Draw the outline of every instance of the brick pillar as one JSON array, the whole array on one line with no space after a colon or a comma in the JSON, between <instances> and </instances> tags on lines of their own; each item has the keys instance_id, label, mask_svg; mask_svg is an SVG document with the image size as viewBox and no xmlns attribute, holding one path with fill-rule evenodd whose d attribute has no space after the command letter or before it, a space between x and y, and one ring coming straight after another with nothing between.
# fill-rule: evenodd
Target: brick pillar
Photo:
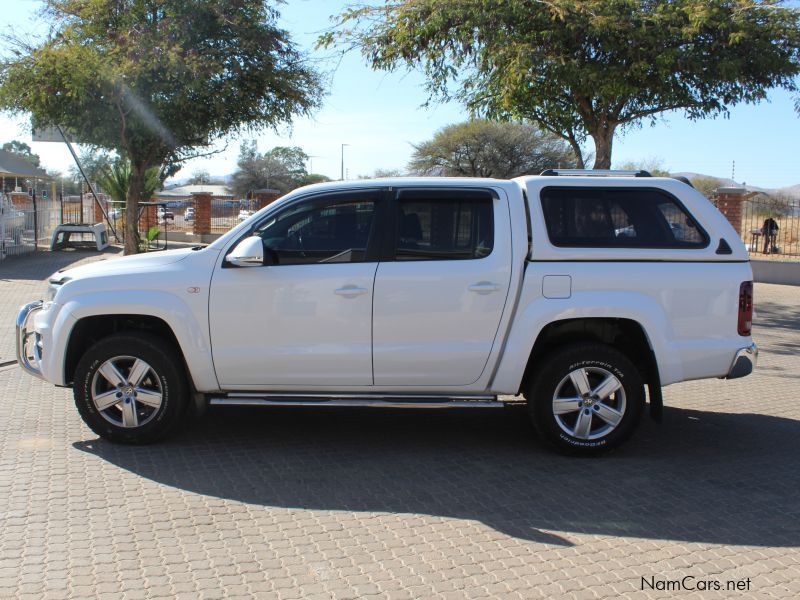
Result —
<instances>
[{"instance_id":1,"label":"brick pillar","mask_svg":"<svg viewBox=\"0 0 800 600\"><path fill-rule=\"evenodd\" d=\"M251 205L252 209L257 211L274 202L280 195L280 190L268 188L266 189L253 190L252 203Z\"/></svg>"},{"instance_id":2,"label":"brick pillar","mask_svg":"<svg viewBox=\"0 0 800 600\"><path fill-rule=\"evenodd\" d=\"M194 192L192 194L195 211L194 212L193 233L197 235L211 234L211 205L212 197L210 193L206 192Z\"/></svg>"},{"instance_id":3,"label":"brick pillar","mask_svg":"<svg viewBox=\"0 0 800 600\"><path fill-rule=\"evenodd\" d=\"M159 226L159 221L158 223L156 206L152 205L141 207L141 213L139 219L139 232L146 234L150 227Z\"/></svg>"},{"instance_id":4,"label":"brick pillar","mask_svg":"<svg viewBox=\"0 0 800 600\"><path fill-rule=\"evenodd\" d=\"M105 223L105 219L102 211L99 204L92 197L91 201L93 206L93 217L94 215L93 223ZM106 211L108 211L107 203L106 205Z\"/></svg>"},{"instance_id":5,"label":"brick pillar","mask_svg":"<svg viewBox=\"0 0 800 600\"><path fill-rule=\"evenodd\" d=\"M741 237L742 232L741 230L742 220L742 203L748 195L747 189L735 187L722 187L715 190L716 196L716 206L720 211L728 220Z\"/></svg>"}]
</instances>

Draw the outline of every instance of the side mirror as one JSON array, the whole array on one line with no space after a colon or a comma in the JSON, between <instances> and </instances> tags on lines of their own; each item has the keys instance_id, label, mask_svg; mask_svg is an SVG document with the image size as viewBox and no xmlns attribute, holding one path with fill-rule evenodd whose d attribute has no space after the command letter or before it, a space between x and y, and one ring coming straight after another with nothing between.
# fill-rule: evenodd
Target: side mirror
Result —
<instances>
[{"instance_id":1,"label":"side mirror","mask_svg":"<svg viewBox=\"0 0 800 600\"><path fill-rule=\"evenodd\" d=\"M230 253L226 256L225 261L228 263L238 267L244 267L263 266L265 263L263 241L259 236L251 236L238 243Z\"/></svg>"}]
</instances>

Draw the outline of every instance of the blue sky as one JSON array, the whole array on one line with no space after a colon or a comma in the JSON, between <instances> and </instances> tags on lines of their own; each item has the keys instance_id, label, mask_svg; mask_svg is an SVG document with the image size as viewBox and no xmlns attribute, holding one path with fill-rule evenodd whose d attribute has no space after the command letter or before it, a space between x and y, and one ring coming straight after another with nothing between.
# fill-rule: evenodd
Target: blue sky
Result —
<instances>
[{"instance_id":1,"label":"blue sky","mask_svg":"<svg viewBox=\"0 0 800 600\"><path fill-rule=\"evenodd\" d=\"M312 170L337 179L340 173L341 144L349 144L344 148L345 168L350 177L371 174L377 169L404 169L413 149L411 144L427 140L441 127L467 118L467 112L458 104L437 105L427 109L421 107L426 99L420 74L372 72L357 54L346 55L341 61L330 51L313 52L313 45L319 33L330 25L329 17L339 12L347 3L334 0L290 0L279 8L282 14L281 25L290 31L300 47L306 49L317 66L330 74L330 89L322 108L312 118L296 120L291 127L254 135L262 152L276 145L298 145L311 155ZM791 94L774 90L767 101L755 106L741 105L731 109L730 116L693 122L676 113L667 113L653 126L645 124L616 138L613 155L615 166L629 161L655 161L671 171L689 171L729 177L734 160L736 181L764 187L781 187L800 183L800 117L794 112ZM35 17L41 3L37 0L7 0L0 15L0 33L41 34L47 26ZM177 176L188 176L197 169L205 169L215 176L234 171L240 138L227 139L227 150L210 158L191 160ZM46 168L65 171L72 162L67 151L61 144L35 143L32 148L42 156ZM0 143L16 138L31 143L26 121L0 114Z\"/></svg>"}]
</instances>

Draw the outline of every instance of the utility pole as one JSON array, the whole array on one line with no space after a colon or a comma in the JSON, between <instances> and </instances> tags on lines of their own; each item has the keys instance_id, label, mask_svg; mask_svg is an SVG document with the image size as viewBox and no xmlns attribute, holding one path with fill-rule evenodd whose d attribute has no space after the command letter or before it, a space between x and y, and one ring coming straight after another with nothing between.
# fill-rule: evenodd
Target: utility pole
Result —
<instances>
[{"instance_id":1,"label":"utility pole","mask_svg":"<svg viewBox=\"0 0 800 600\"><path fill-rule=\"evenodd\" d=\"M341 146L341 173L340 180L344 180L345 176L344 161L344 147L351 145L346 143L342 143Z\"/></svg>"}]
</instances>

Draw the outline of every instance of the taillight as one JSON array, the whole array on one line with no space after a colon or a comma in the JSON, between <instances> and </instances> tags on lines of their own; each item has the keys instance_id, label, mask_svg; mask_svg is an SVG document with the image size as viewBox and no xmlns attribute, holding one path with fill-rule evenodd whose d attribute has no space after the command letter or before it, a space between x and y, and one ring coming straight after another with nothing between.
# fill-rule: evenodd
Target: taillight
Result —
<instances>
[{"instance_id":1,"label":"taillight","mask_svg":"<svg viewBox=\"0 0 800 600\"><path fill-rule=\"evenodd\" d=\"M737 329L740 336L749 336L751 333L752 325L753 303L753 281L746 281L741 283L740 287L738 313L738 322Z\"/></svg>"}]
</instances>

